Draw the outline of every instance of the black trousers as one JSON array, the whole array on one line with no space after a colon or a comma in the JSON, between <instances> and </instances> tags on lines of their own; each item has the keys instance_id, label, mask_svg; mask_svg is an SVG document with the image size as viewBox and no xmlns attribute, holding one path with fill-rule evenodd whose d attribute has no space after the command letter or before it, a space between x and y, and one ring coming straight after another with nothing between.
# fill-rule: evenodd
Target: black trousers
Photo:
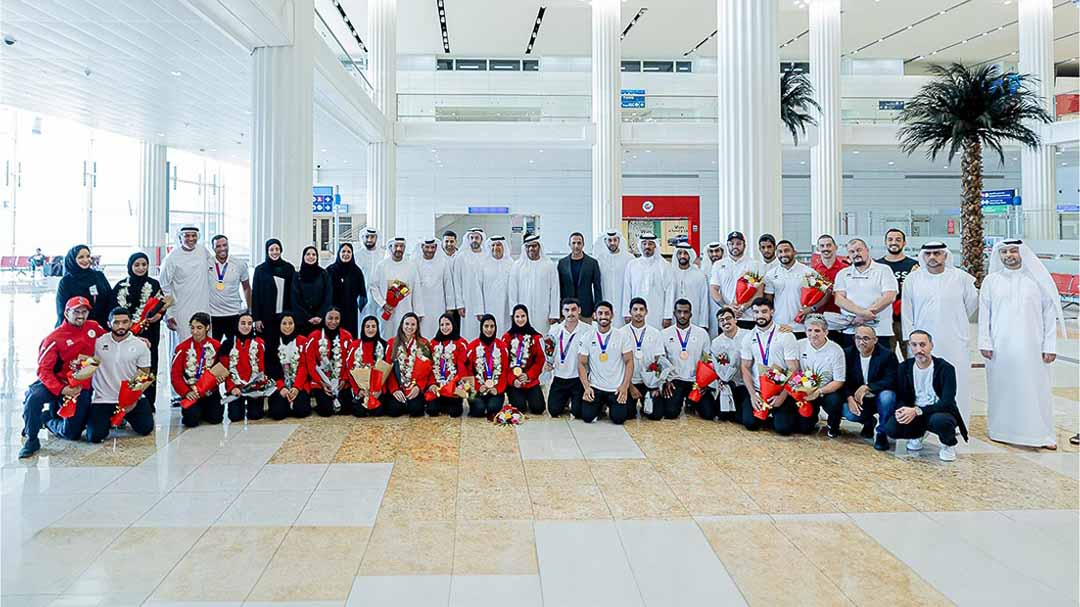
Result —
<instances>
[{"instance_id":1,"label":"black trousers","mask_svg":"<svg viewBox=\"0 0 1080 607\"><path fill-rule=\"evenodd\" d=\"M407 414L411 417L420 417L424 415L425 411L425 402L422 391L415 398L407 399L404 403L398 400L390 393L385 394L384 405L379 409L384 409L384 414L391 417L398 417Z\"/></svg>"},{"instance_id":2,"label":"black trousers","mask_svg":"<svg viewBox=\"0 0 1080 607\"><path fill-rule=\"evenodd\" d=\"M55 416L55 412L60 408L62 397L53 395L39 379L32 383L25 393L23 410L24 430L27 440L38 440L38 436L43 424L48 426L50 431L59 436L66 437L63 430L70 420L64 420ZM81 408L84 417L89 415L89 409L92 390L83 389L77 399L76 412L74 418L79 418L79 412ZM54 415L43 421L43 412L47 407ZM79 425L80 431L85 427L85 420Z\"/></svg>"},{"instance_id":3,"label":"black trousers","mask_svg":"<svg viewBox=\"0 0 1080 607\"><path fill-rule=\"evenodd\" d=\"M840 391L822 395L815 399L815 403L826 412L827 418L827 426L834 431L839 429L840 424L844 417L843 413L846 400L841 389ZM871 416L871 422L873 421Z\"/></svg>"},{"instance_id":4,"label":"black trousers","mask_svg":"<svg viewBox=\"0 0 1080 607\"><path fill-rule=\"evenodd\" d=\"M885 424L885 433L890 437L896 439L921 439L928 431L937 435L941 444L948 446L955 446L958 442L956 436L957 422L953 415L946 413L936 413L929 415L922 415L915 417L909 424L902 424L892 415Z\"/></svg>"},{"instance_id":5,"label":"black trousers","mask_svg":"<svg viewBox=\"0 0 1080 607\"><path fill-rule=\"evenodd\" d=\"M338 401L340 405L340 410L335 411L334 406L334 397L327 394L322 388L316 388L311 391L312 407L317 414L322 417L329 417L335 414L348 414L352 412L353 408L352 406L353 402L350 389L346 388L339 391L338 396Z\"/></svg>"},{"instance_id":6,"label":"black trousers","mask_svg":"<svg viewBox=\"0 0 1080 607\"><path fill-rule=\"evenodd\" d=\"M778 435L787 436L793 434L811 434L815 431L819 410L819 406L815 403L812 417L803 417L798 414L798 408L793 399L789 397L781 406L769 410L772 420L773 429ZM765 425L765 421L753 416L754 410L751 402L748 398L740 413L742 423L747 430L755 431Z\"/></svg>"},{"instance_id":7,"label":"black trousers","mask_svg":"<svg viewBox=\"0 0 1080 607\"><path fill-rule=\"evenodd\" d=\"M389 400L393 400L392 396L386 393L382 393L377 399L379 406L370 409L365 406L366 396L362 399L355 398L350 391L349 396L352 400L351 410L353 415L358 418L379 417L387 414Z\"/></svg>"},{"instance_id":8,"label":"black trousers","mask_svg":"<svg viewBox=\"0 0 1080 607\"><path fill-rule=\"evenodd\" d=\"M654 399L654 407L652 413L644 415L647 418L655 421L663 419L677 419L683 408L687 396L692 389L694 383L681 380L672 380L673 390L670 396L666 397L661 394L659 397ZM703 401L709 397L703 397Z\"/></svg>"},{"instance_id":9,"label":"black trousers","mask_svg":"<svg viewBox=\"0 0 1080 607\"><path fill-rule=\"evenodd\" d=\"M311 415L312 411L310 395L305 390L299 390L296 398L291 403L281 395L279 391L268 397L267 408L267 414L271 419L279 421L291 416L297 418L305 418Z\"/></svg>"},{"instance_id":10,"label":"black trousers","mask_svg":"<svg viewBox=\"0 0 1080 607\"><path fill-rule=\"evenodd\" d=\"M513 387L507 387L506 396L510 404L523 412L527 412L533 415L542 415L545 409L545 403L543 393L539 384L530 388L524 389Z\"/></svg>"},{"instance_id":11,"label":"black trousers","mask_svg":"<svg viewBox=\"0 0 1080 607\"><path fill-rule=\"evenodd\" d=\"M87 441L98 444L107 438L111 430L111 418L117 406L112 403L94 403L91 408L90 414L87 419L85 428ZM150 404L144 396L137 403L133 409L125 414L124 421L129 424L133 432L145 437L154 431L154 420Z\"/></svg>"},{"instance_id":12,"label":"black trousers","mask_svg":"<svg viewBox=\"0 0 1080 607\"><path fill-rule=\"evenodd\" d=\"M463 398L457 397L447 397L441 396L431 401L427 401L425 407L427 415L431 416L448 415L453 418L457 418L462 416L464 408Z\"/></svg>"},{"instance_id":13,"label":"black trousers","mask_svg":"<svg viewBox=\"0 0 1080 607\"><path fill-rule=\"evenodd\" d=\"M593 389L594 400L590 402L582 400L579 409L574 411L574 415L587 423L592 423L606 407L611 422L617 425L622 425L629 417L630 403L618 404L616 392L610 392Z\"/></svg>"},{"instance_id":14,"label":"black trousers","mask_svg":"<svg viewBox=\"0 0 1080 607\"><path fill-rule=\"evenodd\" d=\"M635 383L631 385L640 393L641 397L639 398L633 398L628 392L628 398L627 402L628 406L628 419L636 419L638 414L639 407L644 408L645 395L653 391L643 383ZM655 405L655 396L654 398L654 407Z\"/></svg>"},{"instance_id":15,"label":"black trousers","mask_svg":"<svg viewBox=\"0 0 1080 607\"><path fill-rule=\"evenodd\" d=\"M568 406L575 416L581 417L576 412L581 410L582 396L584 389L578 378L563 378L555 377L549 387L548 402L548 410L551 417L558 417L566 411Z\"/></svg>"},{"instance_id":16,"label":"black trousers","mask_svg":"<svg viewBox=\"0 0 1080 607\"><path fill-rule=\"evenodd\" d=\"M735 406L735 411L721 412L719 401L712 395L712 391L702 398L697 408L699 416L707 420L719 419L723 421L736 421L740 419L738 416L743 407L748 405L749 394L744 386L736 385L732 382L728 382L728 386L732 392L732 396Z\"/></svg>"},{"instance_id":17,"label":"black trousers","mask_svg":"<svg viewBox=\"0 0 1080 607\"><path fill-rule=\"evenodd\" d=\"M230 337L235 337L239 315L231 315L227 316L211 316L211 336L216 340L220 342L225 338Z\"/></svg>"},{"instance_id":18,"label":"black trousers","mask_svg":"<svg viewBox=\"0 0 1080 607\"><path fill-rule=\"evenodd\" d=\"M492 394L479 395L469 400L469 404L468 417L481 417L492 416L500 411L504 403L504 395L500 394L490 395Z\"/></svg>"},{"instance_id":19,"label":"black trousers","mask_svg":"<svg viewBox=\"0 0 1080 607\"><path fill-rule=\"evenodd\" d=\"M241 397L229 402L227 407L228 417L231 422L239 422L244 420L245 416L249 420L253 421L262 419L265 414L265 401L264 397Z\"/></svg>"},{"instance_id":20,"label":"black trousers","mask_svg":"<svg viewBox=\"0 0 1080 607\"><path fill-rule=\"evenodd\" d=\"M181 416L182 422L185 427L197 427L200 423L217 424L222 423L224 416L224 406L221 401L221 395L215 390L210 394L199 399L189 407L185 409L181 409Z\"/></svg>"}]
</instances>

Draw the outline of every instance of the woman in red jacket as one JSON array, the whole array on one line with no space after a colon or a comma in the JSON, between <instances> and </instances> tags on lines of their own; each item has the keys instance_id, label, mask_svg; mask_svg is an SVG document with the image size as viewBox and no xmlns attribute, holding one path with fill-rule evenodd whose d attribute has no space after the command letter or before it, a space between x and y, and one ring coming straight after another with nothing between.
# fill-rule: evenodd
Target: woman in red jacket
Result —
<instances>
[{"instance_id":1,"label":"woman in red jacket","mask_svg":"<svg viewBox=\"0 0 1080 607\"><path fill-rule=\"evenodd\" d=\"M251 421L262 419L265 414L265 397L269 394L272 387L266 374L265 357L265 345L262 339L254 335L254 319L250 313L245 312L238 315L235 335L224 340L218 359L229 370L229 376L225 379L226 397L225 401L228 405L228 417L231 422L240 422L246 417Z\"/></svg>"},{"instance_id":2,"label":"woman in red jacket","mask_svg":"<svg viewBox=\"0 0 1080 607\"><path fill-rule=\"evenodd\" d=\"M428 391L437 396L427 402L426 411L429 416L448 415L452 417L460 417L463 412L463 399L458 396L447 396L439 395L439 391L449 384L448 390L454 390L461 378L470 376L466 362L468 343L460 337L458 330L449 314L443 314L439 319L438 333L431 341L433 365L433 382Z\"/></svg>"},{"instance_id":3,"label":"woman in red jacket","mask_svg":"<svg viewBox=\"0 0 1080 607\"><path fill-rule=\"evenodd\" d=\"M366 386L359 386L351 373L353 369L372 368L376 361L385 359L387 348L387 342L380 337L379 332L380 326L377 317L369 315L360 322L360 335L354 342L347 359L348 379L351 388L352 412L357 417L370 417L382 415L385 408L387 395L381 387L379 391L374 391L369 395ZM384 383L388 378L383 378Z\"/></svg>"},{"instance_id":4,"label":"woman in red jacket","mask_svg":"<svg viewBox=\"0 0 1080 607\"><path fill-rule=\"evenodd\" d=\"M470 343L467 358L467 368L475 377L477 393L469 402L469 417L492 416L502 408L504 400L504 393L508 384L507 377L510 373L507 349L503 342L496 337L497 329L494 316L485 313L480 319L480 336Z\"/></svg>"},{"instance_id":5,"label":"woman in red jacket","mask_svg":"<svg viewBox=\"0 0 1080 607\"><path fill-rule=\"evenodd\" d=\"M174 392L182 399L194 402L190 406L181 408L182 424L187 427L196 427L202 422L213 424L218 424L223 421L224 407L217 387L205 394L197 393L196 384L203 375L210 373L210 369L218 359L218 354L221 344L209 336L211 321L210 315L202 311L193 315L189 324L192 336L177 344L171 366L171 381Z\"/></svg>"},{"instance_id":6,"label":"woman in red jacket","mask_svg":"<svg viewBox=\"0 0 1080 607\"><path fill-rule=\"evenodd\" d=\"M308 378L304 357L307 338L296 333L296 322L294 316L286 311L279 316L278 331L266 332L277 340L277 344L267 362L268 377L276 384L275 392L270 395L268 403L268 416L275 420L282 420L291 415L297 418L307 418L312 411L308 389Z\"/></svg>"},{"instance_id":7,"label":"woman in red jacket","mask_svg":"<svg viewBox=\"0 0 1080 607\"><path fill-rule=\"evenodd\" d=\"M412 417L423 416L425 401L422 393L432 382L432 365L430 344L419 333L419 320L416 314L409 312L402 317L396 336L389 341L387 348L386 361L393 365L387 384L387 391L391 397L387 401L387 415L397 417L407 412Z\"/></svg>"},{"instance_id":8,"label":"woman in red jacket","mask_svg":"<svg viewBox=\"0 0 1080 607\"><path fill-rule=\"evenodd\" d=\"M539 379L544 367L545 357L543 347L543 336L531 326L526 306L519 304L512 309L512 325L502 339L508 351L510 374L508 381L506 395L510 404L522 411L528 410L532 415L541 415L545 409L545 402Z\"/></svg>"},{"instance_id":9,"label":"woman in red jacket","mask_svg":"<svg viewBox=\"0 0 1080 607\"><path fill-rule=\"evenodd\" d=\"M306 371L315 412L322 417L328 417L338 413L348 413L351 405L345 360L351 346L352 338L348 331L340 327L341 317L339 310L332 307L324 316L322 328L312 331L309 335L305 350Z\"/></svg>"}]
</instances>

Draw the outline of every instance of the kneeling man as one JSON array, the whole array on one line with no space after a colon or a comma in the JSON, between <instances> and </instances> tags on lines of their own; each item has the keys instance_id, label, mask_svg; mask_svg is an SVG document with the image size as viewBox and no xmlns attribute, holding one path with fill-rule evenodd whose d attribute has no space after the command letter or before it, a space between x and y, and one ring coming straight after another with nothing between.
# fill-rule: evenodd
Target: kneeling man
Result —
<instances>
[{"instance_id":1,"label":"kneeling man","mask_svg":"<svg viewBox=\"0 0 1080 607\"><path fill-rule=\"evenodd\" d=\"M623 424L629 416L628 392L634 369L633 346L628 333L612 328L613 308L609 302L601 301L594 310L595 329L590 331L580 345L578 367L579 379L583 387L581 410L573 414L587 423L592 423L607 407L610 420L616 424Z\"/></svg>"},{"instance_id":2,"label":"kneeling man","mask_svg":"<svg viewBox=\"0 0 1080 607\"><path fill-rule=\"evenodd\" d=\"M144 340L130 334L131 319L128 310L122 307L116 307L109 314L110 333L95 342L95 355L100 361L100 367L93 377L93 394L91 411L86 423L87 440L91 442L101 442L108 436L111 425L111 418L116 409L122 384L135 378L141 374L151 373L151 360L149 347ZM140 397L134 407L125 413L124 419L136 434L146 436L154 430L154 420L149 403L145 397ZM149 386L149 390L156 390L156 383Z\"/></svg>"},{"instance_id":3,"label":"kneeling man","mask_svg":"<svg viewBox=\"0 0 1080 607\"><path fill-rule=\"evenodd\" d=\"M651 420L670 419L677 419L693 387L697 365L705 352L711 352L709 336L705 329L691 322L693 315L692 303L685 299L680 299L675 302L674 309L675 325L665 328L662 332L662 339L667 359L673 364L675 371L674 377L663 385L658 404L646 417ZM711 395L706 394L702 399L712 399ZM710 392L703 387L702 393ZM706 404L706 409L711 408Z\"/></svg>"},{"instance_id":4,"label":"kneeling man","mask_svg":"<svg viewBox=\"0 0 1080 607\"><path fill-rule=\"evenodd\" d=\"M820 409L824 409L828 415L827 434L831 439L839 436L840 418L844 402L843 391L846 374L845 361L843 349L836 343L828 339L828 328L824 316L817 314L809 314L805 320L806 338L798 340L799 356L799 368L802 373L816 375L819 379L818 388L803 396L813 407L812 415L808 417L799 416L797 420L798 430L803 433L811 433L815 429Z\"/></svg>"}]
</instances>

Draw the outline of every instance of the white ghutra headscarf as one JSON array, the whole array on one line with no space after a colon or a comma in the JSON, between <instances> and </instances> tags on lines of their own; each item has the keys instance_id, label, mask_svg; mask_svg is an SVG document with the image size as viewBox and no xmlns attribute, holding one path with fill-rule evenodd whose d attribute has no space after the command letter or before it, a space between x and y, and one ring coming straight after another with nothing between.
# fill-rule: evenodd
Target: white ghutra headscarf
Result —
<instances>
[{"instance_id":1,"label":"white ghutra headscarf","mask_svg":"<svg viewBox=\"0 0 1080 607\"><path fill-rule=\"evenodd\" d=\"M1005 272L1006 268L1001 260L1000 251L1005 247L1015 246L1019 248L1022 260L1022 265L1019 271L1024 273L1033 280L1045 297L1052 299L1055 303L1055 310L1058 324L1063 327L1064 319L1060 296L1056 285L1050 273L1042 262L1032 249L1021 240L1017 239L1007 239L996 243L990 257L990 266L989 273Z\"/></svg>"}]
</instances>

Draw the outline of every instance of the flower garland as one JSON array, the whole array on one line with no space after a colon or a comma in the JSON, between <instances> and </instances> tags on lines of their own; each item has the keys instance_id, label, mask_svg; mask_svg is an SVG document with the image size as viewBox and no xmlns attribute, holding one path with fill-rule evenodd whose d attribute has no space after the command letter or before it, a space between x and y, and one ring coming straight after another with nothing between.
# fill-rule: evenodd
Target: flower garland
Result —
<instances>
[{"instance_id":1,"label":"flower garland","mask_svg":"<svg viewBox=\"0 0 1080 607\"><path fill-rule=\"evenodd\" d=\"M329 378L335 385L339 384L342 359L342 350L340 333L334 338L332 346L326 338L325 331L321 331L318 343L318 351L321 361L320 365ZM329 364L330 368L326 369Z\"/></svg>"},{"instance_id":2,"label":"flower garland","mask_svg":"<svg viewBox=\"0 0 1080 607\"><path fill-rule=\"evenodd\" d=\"M234 346L231 350L229 356L229 369L231 381L238 386L247 383L240 378L238 369L239 355L239 347ZM258 344L255 339L249 339L248 358L251 369L248 382L260 372L258 365ZM236 346L240 345L237 342Z\"/></svg>"},{"instance_id":3,"label":"flower garland","mask_svg":"<svg viewBox=\"0 0 1080 607\"><path fill-rule=\"evenodd\" d=\"M197 381L202 371L206 371L208 362L212 362L216 353L212 345L209 340L204 341L202 348L203 352L203 370L198 369L198 363L199 355L196 350L194 340L192 340L186 354L184 375L185 381L188 385L194 385Z\"/></svg>"},{"instance_id":4,"label":"flower garland","mask_svg":"<svg viewBox=\"0 0 1080 607\"><path fill-rule=\"evenodd\" d=\"M456 348L454 342L448 342L445 346L437 341L433 347L433 359L444 361L444 364L438 365L436 373L439 385L444 384L452 378L456 376L457 372L453 354Z\"/></svg>"},{"instance_id":5,"label":"flower garland","mask_svg":"<svg viewBox=\"0 0 1080 607\"><path fill-rule=\"evenodd\" d=\"M401 377L401 383L407 387L412 387L416 383L413 378L413 370L416 357L423 355L424 350L414 337L411 343L404 348L396 348L397 353L396 358L399 366Z\"/></svg>"},{"instance_id":6,"label":"flower garland","mask_svg":"<svg viewBox=\"0 0 1080 607\"><path fill-rule=\"evenodd\" d=\"M383 359L385 352L385 346L380 342L374 342L373 353L373 364L368 364L363 361L363 342L359 342L356 347L356 351L353 357L352 369L359 369L372 367L375 362Z\"/></svg>"},{"instance_id":7,"label":"flower garland","mask_svg":"<svg viewBox=\"0 0 1080 607\"><path fill-rule=\"evenodd\" d=\"M527 365L530 355L530 351L533 335L526 335L524 336L516 336L511 339L509 353L512 358L511 365L516 366L520 361L520 366L523 370ZM521 358L519 362L517 355L520 342Z\"/></svg>"},{"instance_id":8,"label":"flower garland","mask_svg":"<svg viewBox=\"0 0 1080 607\"><path fill-rule=\"evenodd\" d=\"M476 374L480 381L483 382L488 379L486 375L487 368L486 364L485 347L482 343L477 345L476 370ZM490 380L497 385L502 371L501 357L496 352L492 357L492 367Z\"/></svg>"},{"instance_id":9,"label":"flower garland","mask_svg":"<svg viewBox=\"0 0 1080 607\"><path fill-rule=\"evenodd\" d=\"M131 317L132 324L140 322L142 312L147 302L152 294L152 284L148 281L143 284L143 286L140 291L140 299ZM117 293L117 306L130 310L128 298L129 284L128 279L125 279Z\"/></svg>"},{"instance_id":10,"label":"flower garland","mask_svg":"<svg viewBox=\"0 0 1080 607\"><path fill-rule=\"evenodd\" d=\"M292 389L297 374L300 356L300 349L297 345L292 348L288 348L288 352L285 348L278 349L278 357L282 367L284 386L288 389Z\"/></svg>"}]
</instances>

